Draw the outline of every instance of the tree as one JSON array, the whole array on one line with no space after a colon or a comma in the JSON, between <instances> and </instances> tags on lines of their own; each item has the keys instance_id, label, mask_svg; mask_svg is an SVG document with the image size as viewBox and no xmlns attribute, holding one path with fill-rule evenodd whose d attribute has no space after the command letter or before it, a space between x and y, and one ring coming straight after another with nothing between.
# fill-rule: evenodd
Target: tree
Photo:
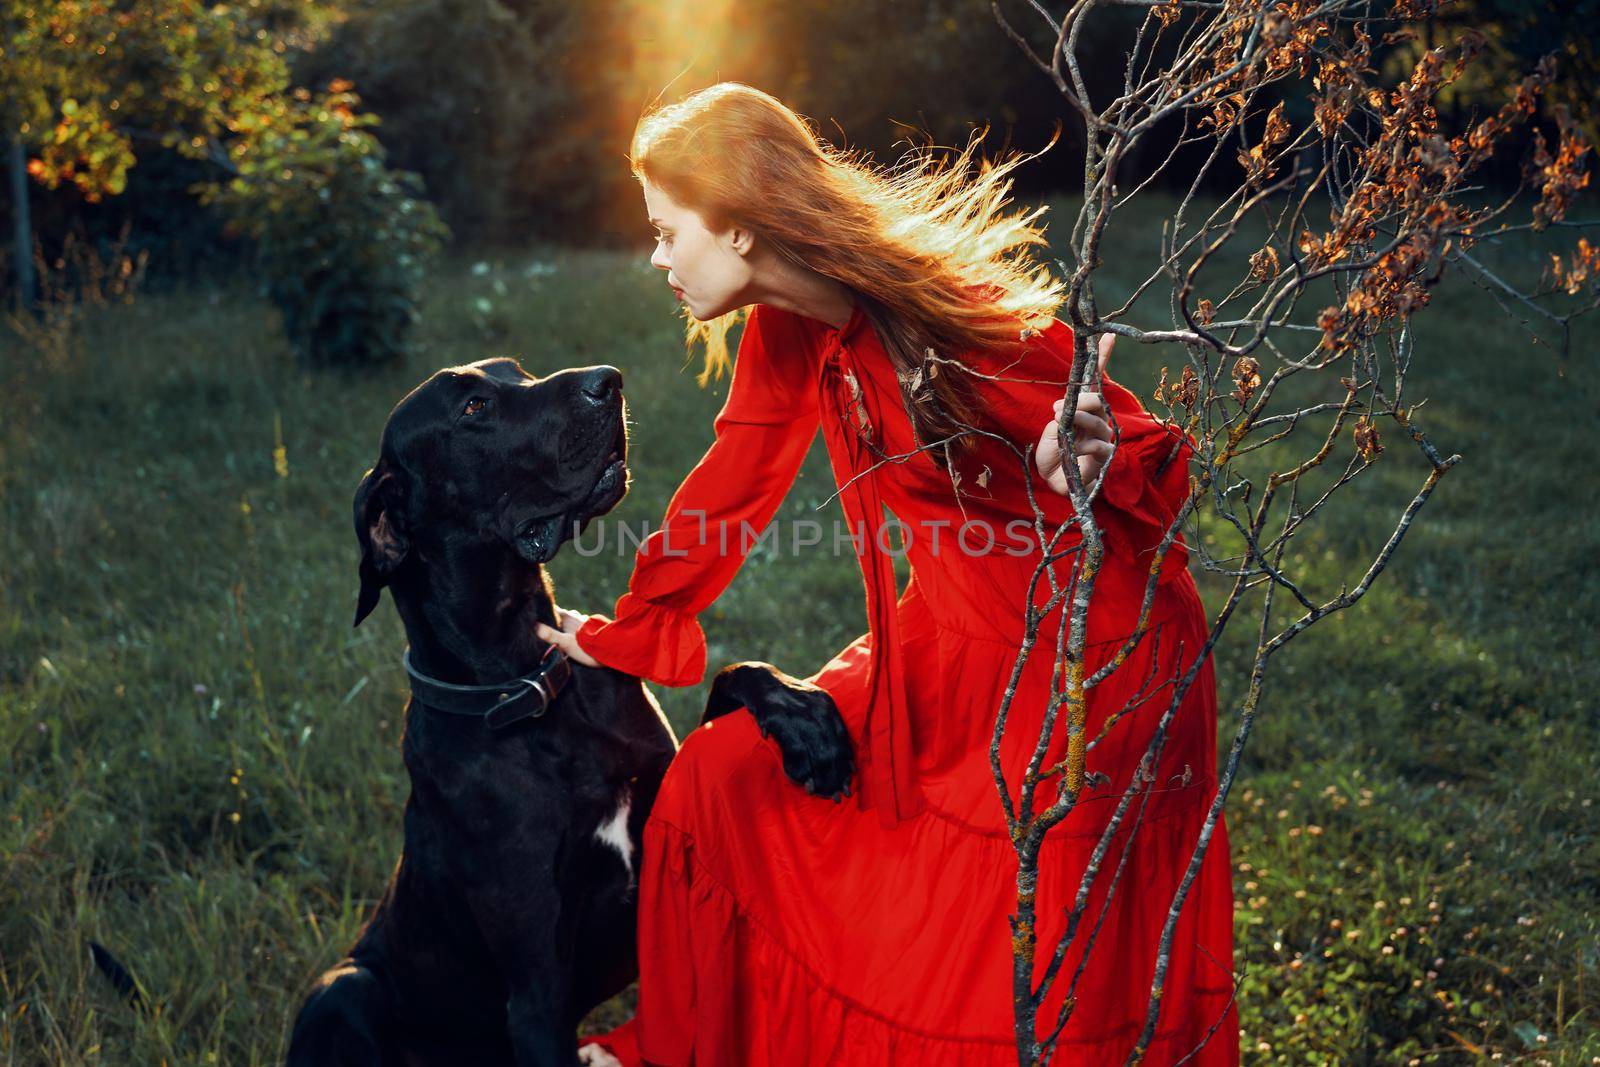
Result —
<instances>
[{"instance_id":1,"label":"tree","mask_svg":"<svg viewBox=\"0 0 1600 1067\"><path fill-rule=\"evenodd\" d=\"M10 140L34 154L25 163L27 176L51 190L70 183L90 202L121 195L142 153L169 151L209 165L216 177L193 189L205 200L223 205L236 227L257 236L270 292L284 314L291 341L312 362L391 356L413 312L411 295L423 255L436 246L444 232L410 176L389 171L371 130L375 117L357 115L353 85L337 83L321 94L292 89L284 56L295 42L321 33L328 14L305 0L276 0L247 6L205 5L193 0L1 0L7 61L0 69L0 91ZM305 225L309 220L336 233L344 244L322 256L369 264L377 273L336 276L321 258L306 260L303 242L291 253L277 225ZM347 313L354 301L366 308L360 335L343 333L345 348L336 352L326 344L335 315ZM17 197L15 259L20 264L31 256L24 196ZM361 226L340 226L341 215L360 216Z\"/></svg>"},{"instance_id":2,"label":"tree","mask_svg":"<svg viewBox=\"0 0 1600 1067\"><path fill-rule=\"evenodd\" d=\"M1470 28L1421 49L1393 85L1380 81L1378 56L1414 45L1432 5L1425 0L1076 0L1059 15L1034 2L1024 29L993 0L992 13L1028 61L1054 85L1084 146L1083 197L1062 268L1069 286L1065 314L1077 336L1066 411L1097 381L1095 352L1103 334L1180 347L1185 357L1178 376L1163 370L1153 396L1191 447L1188 495L1157 550L1138 623L1144 628L1163 561L1183 528L1202 566L1230 582L1203 649L1179 678L1132 782L1094 782L1085 776L1087 697L1147 634L1139 632L1097 673L1083 670L1085 622L1106 547L1090 506L1100 489L1065 465L1075 518L1057 530L1035 521L1047 549L1037 578L1055 591L1049 608L1025 611L1024 659L1040 644L1054 649L1060 687L1048 706L1033 759L1021 781L1008 782L996 757L994 774L1018 859L1012 988L1019 1065L1047 1063L1074 1004L1070 987L1058 1019L1037 1018L1074 937L1095 938L1079 893L1062 940L1037 959L1035 904L1040 847L1047 833L1099 786L1110 786L1117 805L1084 883L1103 877L1117 859L1104 851L1133 803L1150 789L1169 723L1212 647L1233 619L1250 618L1259 635L1226 767L1165 921L1144 1027L1126 1061L1140 1063L1155 1033L1173 929L1229 793L1275 653L1315 624L1356 604L1373 587L1441 480L1461 458L1435 444L1407 384L1417 354L1411 322L1446 276L1462 273L1566 349L1573 319L1600 304L1600 256L1586 239L1555 253L1537 280L1504 275L1486 258L1500 238L1537 233L1561 237L1585 224L1566 218L1586 180L1587 142L1565 110L1556 107L1554 141L1535 125L1519 183L1503 196L1484 193L1476 180L1511 134L1530 127L1557 72L1553 59L1540 62L1496 109L1453 132L1440 123L1439 101L1481 58L1486 41ZM1294 572L1289 545L1338 506L1340 491L1381 459L1389 435L1419 450L1429 472L1353 585L1324 596ZM1148 277L1117 307L1102 306L1095 283L1110 219L1166 171L1178 151L1199 152ZM1079 49L1096 20L1134 10L1121 78L1108 90L1086 84ZM1041 641L1039 619L1064 602L1073 590L1054 641ZM1134 154L1169 162L1129 180L1124 167ZM1193 529L1204 515L1227 551L1214 555ZM1231 190L1219 203L1199 203L1196 190L1222 178ZM1043 753L1063 729L1066 758L1046 767ZM1062 454L1074 455L1076 435L1070 418L1062 425ZM997 708L995 752L1010 708ZM1026 477L1032 450L1015 449ZM1070 532L1080 539L1071 550L1055 551Z\"/></svg>"}]
</instances>

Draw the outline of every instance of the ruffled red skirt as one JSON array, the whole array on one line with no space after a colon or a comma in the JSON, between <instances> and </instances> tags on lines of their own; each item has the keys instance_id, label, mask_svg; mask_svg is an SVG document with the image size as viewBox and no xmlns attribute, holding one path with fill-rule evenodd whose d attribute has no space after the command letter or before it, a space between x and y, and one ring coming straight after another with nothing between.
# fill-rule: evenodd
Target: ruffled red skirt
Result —
<instances>
[{"instance_id":1,"label":"ruffled red skirt","mask_svg":"<svg viewBox=\"0 0 1600 1067\"><path fill-rule=\"evenodd\" d=\"M810 796L785 778L777 751L746 715L734 714L689 734L667 774L646 829L639 888L640 992L636 1020L599 1040L629 1065L1014 1064L1009 917L1016 907L1016 858L1005 832L988 758L990 726L1016 659L1016 644L959 628L961 617L926 601L914 580L898 606L914 714L918 780L927 804L917 816L886 830L874 811ZM1135 796L1093 882L1074 942L1038 1020L1041 1035L1053 1027L1069 986L1076 1001L1052 1061L1064 1065L1122 1065L1145 1025L1161 931L1215 795L1215 692L1208 657L1170 725L1155 779ZM1160 684L1191 662L1205 635L1205 614L1187 574L1161 587L1148 634L1122 668L1091 692L1088 728L1093 739L1109 713L1145 696L1087 758L1114 783L1086 796L1043 845L1038 892L1039 972L1062 933L1082 875L1171 692ZM1232 893L1227 828L1220 817L1176 925L1154 1035L1144 1063L1234 1067L1239 1057L1232 963ZM1014 782L1032 744L1049 689L1048 655L1025 667L1002 756ZM871 638L865 635L811 677L833 695L859 739ZM1091 633L1090 670L1109 660L1120 642Z\"/></svg>"}]
</instances>

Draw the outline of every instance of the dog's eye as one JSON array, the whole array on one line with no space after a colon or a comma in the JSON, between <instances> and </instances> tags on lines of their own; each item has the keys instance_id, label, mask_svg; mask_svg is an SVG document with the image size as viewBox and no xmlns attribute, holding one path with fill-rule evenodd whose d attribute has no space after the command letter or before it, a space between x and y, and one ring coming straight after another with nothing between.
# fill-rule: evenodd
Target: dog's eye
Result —
<instances>
[{"instance_id":1,"label":"dog's eye","mask_svg":"<svg viewBox=\"0 0 1600 1067\"><path fill-rule=\"evenodd\" d=\"M462 409L461 414L465 416L470 416L481 412L486 405L486 400L480 397L471 397L465 403Z\"/></svg>"}]
</instances>

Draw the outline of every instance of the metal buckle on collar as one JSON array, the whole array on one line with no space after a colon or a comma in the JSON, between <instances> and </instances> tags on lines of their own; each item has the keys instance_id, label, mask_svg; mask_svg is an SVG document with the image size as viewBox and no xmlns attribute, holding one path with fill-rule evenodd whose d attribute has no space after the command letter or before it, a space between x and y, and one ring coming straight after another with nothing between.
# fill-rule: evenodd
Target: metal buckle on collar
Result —
<instances>
[{"instance_id":1,"label":"metal buckle on collar","mask_svg":"<svg viewBox=\"0 0 1600 1067\"><path fill-rule=\"evenodd\" d=\"M572 674L570 663L557 646L551 645L546 651L537 669L530 674L493 685L462 685L444 682L421 673L411 665L409 648L402 656L402 662L411 680L412 696L425 707L442 712L479 719L493 732L525 719L542 717L564 688ZM482 702L487 700L494 701L485 708Z\"/></svg>"},{"instance_id":2,"label":"metal buckle on collar","mask_svg":"<svg viewBox=\"0 0 1600 1067\"><path fill-rule=\"evenodd\" d=\"M518 679L525 687L514 693L509 690L500 694L499 701L484 714L485 723L491 731L497 731L528 717L541 718L548 709L552 697L542 677ZM537 694L537 704L525 704L523 700L531 694Z\"/></svg>"}]
</instances>

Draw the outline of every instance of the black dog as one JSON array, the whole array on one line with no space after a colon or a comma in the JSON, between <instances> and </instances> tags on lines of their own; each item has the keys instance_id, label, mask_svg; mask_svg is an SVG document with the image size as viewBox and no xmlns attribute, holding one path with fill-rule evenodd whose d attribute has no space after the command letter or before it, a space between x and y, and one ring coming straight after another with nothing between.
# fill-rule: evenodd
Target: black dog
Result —
<instances>
[{"instance_id":1,"label":"black dog","mask_svg":"<svg viewBox=\"0 0 1600 1067\"><path fill-rule=\"evenodd\" d=\"M378 464L362 478L353 508L361 555L357 625L389 588L406 630L412 697L407 706L402 754L413 785L404 816L404 852L383 896L347 958L321 977L296 1019L287 1056L291 1065L575 1064L577 1022L637 976L634 889L641 831L676 743L658 705L636 677L577 665L535 637L536 622L558 627L552 588L542 567L568 538L617 504L626 491L626 443L620 373L609 367L570 370L535 380L508 358L441 370L400 402L385 424ZM787 774L819 795L838 796L847 788L854 761L841 719L828 695L765 664L745 662L718 672L704 718L747 707L781 748Z\"/></svg>"}]
</instances>

